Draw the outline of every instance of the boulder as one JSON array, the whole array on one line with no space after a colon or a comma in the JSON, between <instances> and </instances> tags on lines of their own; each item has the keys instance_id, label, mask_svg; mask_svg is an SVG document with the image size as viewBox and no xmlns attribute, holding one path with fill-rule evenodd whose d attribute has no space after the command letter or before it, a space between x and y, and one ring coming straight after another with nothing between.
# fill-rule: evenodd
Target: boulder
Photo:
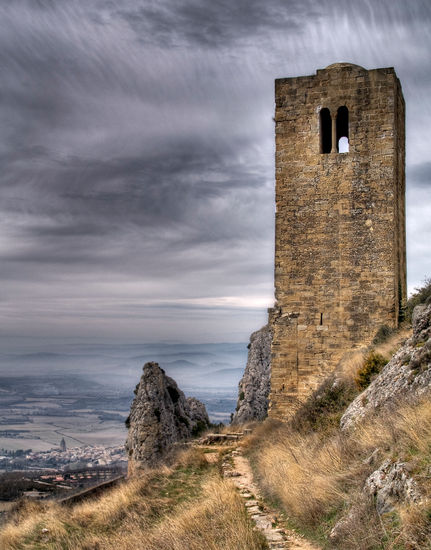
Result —
<instances>
[{"instance_id":1,"label":"boulder","mask_svg":"<svg viewBox=\"0 0 431 550\"><path fill-rule=\"evenodd\" d=\"M356 529L355 525L362 524L368 520L366 510L371 502L380 516L392 511L399 505L405 506L413 503L417 504L422 502L423 497L416 482L410 474L411 465L399 460L394 462L387 458L380 467L369 475L364 484L361 497L357 500L337 522L331 531L329 537L332 542L340 542Z\"/></svg>"},{"instance_id":2,"label":"boulder","mask_svg":"<svg viewBox=\"0 0 431 550\"><path fill-rule=\"evenodd\" d=\"M399 461L393 462L388 459L382 464L380 468L373 472L367 479L364 486L364 492L373 498L377 510L379 514L383 514L392 510L395 504L402 502L403 504L416 503L421 500L421 494L415 481L411 476L409 472L410 468L409 464Z\"/></svg>"}]
</instances>

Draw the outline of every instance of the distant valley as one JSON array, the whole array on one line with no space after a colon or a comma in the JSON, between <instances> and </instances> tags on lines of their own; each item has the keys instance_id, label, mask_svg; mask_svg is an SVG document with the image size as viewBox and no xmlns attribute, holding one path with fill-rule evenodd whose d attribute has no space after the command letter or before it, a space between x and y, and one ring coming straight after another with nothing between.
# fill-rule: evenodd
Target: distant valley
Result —
<instances>
[{"instance_id":1,"label":"distant valley","mask_svg":"<svg viewBox=\"0 0 431 550\"><path fill-rule=\"evenodd\" d=\"M134 388L140 378L143 364L148 361L157 361L169 376L173 377L187 396L195 396L206 404L210 419L214 422L227 422L235 408L237 395L237 385L246 363L247 353L246 344L222 344L148 344L116 345L63 344L53 351L39 350L11 351L0 355L0 448L8 451L23 450L43 451L58 447L63 437L68 448L87 445L117 446L123 444L126 436L124 421L128 415Z\"/></svg>"}]
</instances>

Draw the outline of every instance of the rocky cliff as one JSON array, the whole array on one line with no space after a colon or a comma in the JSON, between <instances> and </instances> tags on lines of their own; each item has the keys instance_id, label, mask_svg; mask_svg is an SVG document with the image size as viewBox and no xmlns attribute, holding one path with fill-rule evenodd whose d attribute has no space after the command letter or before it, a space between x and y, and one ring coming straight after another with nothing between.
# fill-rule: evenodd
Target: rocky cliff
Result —
<instances>
[{"instance_id":1,"label":"rocky cliff","mask_svg":"<svg viewBox=\"0 0 431 550\"><path fill-rule=\"evenodd\" d=\"M251 335L250 340L247 364L242 378L239 383L237 408L232 419L232 423L239 424L252 420L262 420L266 417L268 408L268 399L270 387L271 339L272 341L272 333L268 324Z\"/></svg>"},{"instance_id":2,"label":"rocky cliff","mask_svg":"<svg viewBox=\"0 0 431 550\"><path fill-rule=\"evenodd\" d=\"M133 471L136 467L150 467L155 465L171 447L174 443L191 437L209 425L209 419L204 405L195 398L186 398L173 379L167 376L157 363L149 362L143 368L143 374L135 391L136 396L132 403L130 415L126 423L128 427L128 434L126 445L129 457L129 470Z\"/></svg>"},{"instance_id":3,"label":"rocky cliff","mask_svg":"<svg viewBox=\"0 0 431 550\"><path fill-rule=\"evenodd\" d=\"M341 429L347 429L353 426L362 419L385 406L396 404L397 400L404 399L412 400L430 391L431 385L431 304L415 306L412 318L413 334L395 354L379 375L349 406L341 419Z\"/></svg>"}]
</instances>

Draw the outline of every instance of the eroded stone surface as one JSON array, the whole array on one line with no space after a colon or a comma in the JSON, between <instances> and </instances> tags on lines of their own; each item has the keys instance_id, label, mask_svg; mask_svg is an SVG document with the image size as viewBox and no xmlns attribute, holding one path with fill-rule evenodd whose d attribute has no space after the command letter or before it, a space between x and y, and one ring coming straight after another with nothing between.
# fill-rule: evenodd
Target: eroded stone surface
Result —
<instances>
[{"instance_id":1,"label":"eroded stone surface","mask_svg":"<svg viewBox=\"0 0 431 550\"><path fill-rule=\"evenodd\" d=\"M133 472L136 467L143 467L154 466L174 443L191 437L197 427L209 425L209 419L204 405L194 398L186 399L174 380L166 375L156 362L146 363L143 369L143 374L135 390L136 396L132 403L130 415L128 421L129 428L126 446L129 456L129 471Z\"/></svg>"},{"instance_id":2,"label":"eroded stone surface","mask_svg":"<svg viewBox=\"0 0 431 550\"><path fill-rule=\"evenodd\" d=\"M431 303L426 306L417 306L414 311L413 320L413 334L396 353L376 378L349 406L341 419L341 426L343 430L351 428L358 422L383 407L392 405L401 399L407 399L411 401L431 391Z\"/></svg>"},{"instance_id":3,"label":"eroded stone surface","mask_svg":"<svg viewBox=\"0 0 431 550\"><path fill-rule=\"evenodd\" d=\"M335 525L329 536L330 540L339 542L350 532L354 531L355 525L363 521L363 517L361 517L361 507L368 507L370 500L376 508L379 515L384 514L393 510L395 506L400 504L403 506L413 503L417 503L421 501L422 495L416 482L410 474L410 468L408 464L398 460L394 462L387 458L380 467L369 475L365 482L362 492L362 499L348 510Z\"/></svg>"},{"instance_id":4,"label":"eroded stone surface","mask_svg":"<svg viewBox=\"0 0 431 550\"><path fill-rule=\"evenodd\" d=\"M393 462L388 459L381 466L368 477L365 483L364 490L367 494L375 499L377 511L381 514L391 511L396 503L402 502L404 504L420 502L421 496L418 486L414 479L410 476L408 464L400 461Z\"/></svg>"},{"instance_id":5,"label":"eroded stone surface","mask_svg":"<svg viewBox=\"0 0 431 550\"><path fill-rule=\"evenodd\" d=\"M267 325L255 332L250 336L249 350L247 364L242 378L238 387L238 396L237 409L233 416L232 423L239 424L254 420L263 420L267 415L270 384L271 344L272 337L272 333L269 326Z\"/></svg>"}]
</instances>

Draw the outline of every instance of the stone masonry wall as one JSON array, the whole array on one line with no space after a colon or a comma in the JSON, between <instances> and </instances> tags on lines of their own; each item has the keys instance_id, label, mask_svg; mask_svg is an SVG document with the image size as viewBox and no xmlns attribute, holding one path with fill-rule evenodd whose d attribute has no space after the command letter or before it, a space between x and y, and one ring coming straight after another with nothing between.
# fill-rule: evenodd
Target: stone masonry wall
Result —
<instances>
[{"instance_id":1,"label":"stone masonry wall","mask_svg":"<svg viewBox=\"0 0 431 550\"><path fill-rule=\"evenodd\" d=\"M397 326L400 306L406 299L406 284L404 194L404 103L400 85L393 68L366 70L356 65L337 64L317 71L316 75L275 80L276 108L276 199L275 306L270 315L273 333L269 416L283 419L318 386L322 379L333 369L344 351L357 345L369 344L381 324ZM349 115L349 153L337 153L333 133L332 153L321 153L320 109L328 108L334 119L340 106L347 106Z\"/></svg>"}]
</instances>

